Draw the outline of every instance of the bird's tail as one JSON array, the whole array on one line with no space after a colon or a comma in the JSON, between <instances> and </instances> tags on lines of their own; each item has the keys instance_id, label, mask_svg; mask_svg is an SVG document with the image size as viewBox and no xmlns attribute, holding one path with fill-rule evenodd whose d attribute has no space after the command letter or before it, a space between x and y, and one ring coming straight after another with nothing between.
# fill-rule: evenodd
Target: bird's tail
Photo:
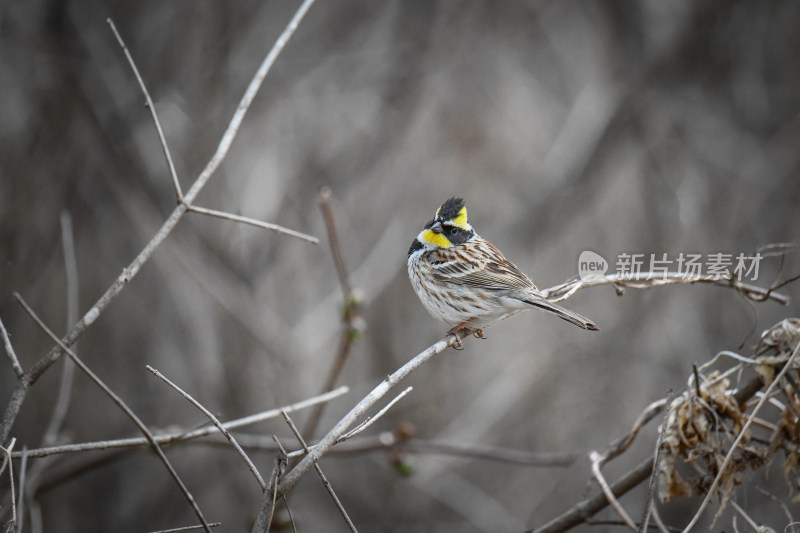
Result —
<instances>
[{"instance_id":1,"label":"bird's tail","mask_svg":"<svg viewBox=\"0 0 800 533\"><path fill-rule=\"evenodd\" d=\"M543 298L537 298L533 299L528 299L524 301L531 305L554 313L561 318L575 325L584 329L596 331L600 330L594 322L579 314L562 307L556 304L550 302Z\"/></svg>"}]
</instances>

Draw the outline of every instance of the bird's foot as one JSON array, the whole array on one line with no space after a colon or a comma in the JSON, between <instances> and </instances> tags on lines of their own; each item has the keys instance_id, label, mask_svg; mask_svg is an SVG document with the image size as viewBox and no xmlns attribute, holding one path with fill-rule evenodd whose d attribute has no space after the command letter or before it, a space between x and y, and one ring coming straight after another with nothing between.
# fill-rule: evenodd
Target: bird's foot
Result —
<instances>
[{"instance_id":1,"label":"bird's foot","mask_svg":"<svg viewBox=\"0 0 800 533\"><path fill-rule=\"evenodd\" d=\"M448 334L454 336L455 340L452 345L453 348L457 350L462 350L463 348L462 337L458 334L461 330L466 328L466 327L474 318L456 325L449 330L448 329ZM482 330L476 330L481 332L482 335Z\"/></svg>"}]
</instances>

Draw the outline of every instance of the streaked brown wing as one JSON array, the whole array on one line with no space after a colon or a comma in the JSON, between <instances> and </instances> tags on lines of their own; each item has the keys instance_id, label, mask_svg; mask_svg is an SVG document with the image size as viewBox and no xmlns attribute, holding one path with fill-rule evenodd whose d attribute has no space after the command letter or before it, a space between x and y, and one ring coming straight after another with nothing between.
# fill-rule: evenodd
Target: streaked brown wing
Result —
<instances>
[{"instance_id":1,"label":"streaked brown wing","mask_svg":"<svg viewBox=\"0 0 800 533\"><path fill-rule=\"evenodd\" d=\"M535 288L533 282L513 264L507 260L499 250L490 243L477 235L474 239L456 247L437 251L432 265L434 276L438 281L453 283L478 288L493 290L504 290L518 288Z\"/></svg>"}]
</instances>

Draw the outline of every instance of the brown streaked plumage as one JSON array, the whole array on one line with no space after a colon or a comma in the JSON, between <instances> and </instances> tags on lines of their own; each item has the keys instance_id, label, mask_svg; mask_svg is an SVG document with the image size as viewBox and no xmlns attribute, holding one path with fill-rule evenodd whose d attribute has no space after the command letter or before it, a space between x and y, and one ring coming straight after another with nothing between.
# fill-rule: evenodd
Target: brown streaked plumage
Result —
<instances>
[{"instance_id":1,"label":"brown streaked plumage","mask_svg":"<svg viewBox=\"0 0 800 533\"><path fill-rule=\"evenodd\" d=\"M440 207L435 216L423 229L413 242L408 254L408 272L413 288L431 315L451 325L454 332L464 327L480 334L482 329L517 312L536 307L552 312L561 318L584 329L597 330L597 326L589 319L546 300L531 280L512 263L491 243L477 235L468 222L464 201L459 198L450 198Z\"/></svg>"}]
</instances>

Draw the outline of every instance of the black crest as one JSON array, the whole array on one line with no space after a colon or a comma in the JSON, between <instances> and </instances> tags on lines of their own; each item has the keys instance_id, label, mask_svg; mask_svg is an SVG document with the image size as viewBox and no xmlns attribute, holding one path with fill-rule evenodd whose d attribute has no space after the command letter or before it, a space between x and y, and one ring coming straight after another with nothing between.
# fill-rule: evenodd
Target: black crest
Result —
<instances>
[{"instance_id":1,"label":"black crest","mask_svg":"<svg viewBox=\"0 0 800 533\"><path fill-rule=\"evenodd\" d=\"M435 218L438 221L446 221L457 217L461 209L465 207L465 203L463 199L454 197L451 197L444 202L440 207Z\"/></svg>"}]
</instances>

